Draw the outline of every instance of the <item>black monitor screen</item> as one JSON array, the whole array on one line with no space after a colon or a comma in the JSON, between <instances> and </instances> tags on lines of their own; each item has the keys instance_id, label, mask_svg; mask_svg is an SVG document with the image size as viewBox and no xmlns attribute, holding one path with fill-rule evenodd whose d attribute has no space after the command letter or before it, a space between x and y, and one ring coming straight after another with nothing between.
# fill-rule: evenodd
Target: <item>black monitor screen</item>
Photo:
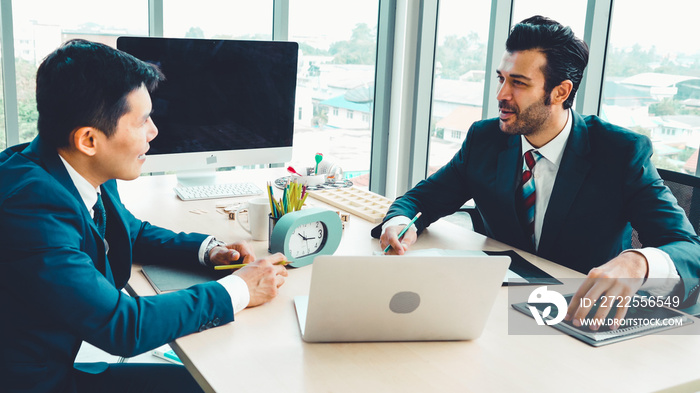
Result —
<instances>
[{"instance_id":1,"label":"black monitor screen","mask_svg":"<svg viewBox=\"0 0 700 393\"><path fill-rule=\"evenodd\" d=\"M118 48L144 61L157 65L166 78L151 95L153 106L152 118L159 131L158 137L151 142L149 154L162 154L283 147L292 145L298 50L298 44L293 42L157 38L153 37L120 37L117 42Z\"/></svg>"}]
</instances>

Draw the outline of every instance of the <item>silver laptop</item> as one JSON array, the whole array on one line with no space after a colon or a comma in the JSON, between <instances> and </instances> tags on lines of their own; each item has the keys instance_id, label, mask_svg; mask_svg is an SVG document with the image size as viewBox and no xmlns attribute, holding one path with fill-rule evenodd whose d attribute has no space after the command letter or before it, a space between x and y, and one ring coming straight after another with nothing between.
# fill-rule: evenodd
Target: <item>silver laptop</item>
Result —
<instances>
[{"instance_id":1,"label":"silver laptop","mask_svg":"<svg viewBox=\"0 0 700 393\"><path fill-rule=\"evenodd\" d=\"M297 296L294 300L303 340L309 342L406 341L471 340L481 335L511 260L504 256L319 256L314 259L309 296Z\"/></svg>"}]
</instances>

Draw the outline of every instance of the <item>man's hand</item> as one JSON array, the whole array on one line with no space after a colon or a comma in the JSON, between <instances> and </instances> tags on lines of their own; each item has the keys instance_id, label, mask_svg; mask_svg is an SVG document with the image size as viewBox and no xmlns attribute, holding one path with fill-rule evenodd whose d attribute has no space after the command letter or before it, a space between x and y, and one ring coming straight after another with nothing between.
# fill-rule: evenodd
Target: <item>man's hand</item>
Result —
<instances>
[{"instance_id":1,"label":"man's hand","mask_svg":"<svg viewBox=\"0 0 700 393\"><path fill-rule=\"evenodd\" d=\"M250 245L246 242L238 242L227 244L225 247L221 246L213 247L210 251L210 260L213 265L225 265L237 263L252 263L255 259L255 255Z\"/></svg>"},{"instance_id":2,"label":"man's hand","mask_svg":"<svg viewBox=\"0 0 700 393\"><path fill-rule=\"evenodd\" d=\"M288 274L284 265L278 265L286 260L282 253L277 253L268 257L257 260L242 268L233 273L242 278L246 283L248 287L250 295L250 301L248 307L254 307L265 303L277 296L279 287L283 285Z\"/></svg>"},{"instance_id":3,"label":"man's hand","mask_svg":"<svg viewBox=\"0 0 700 393\"><path fill-rule=\"evenodd\" d=\"M633 297L642 285L648 272L648 265L646 259L642 254L635 252L625 252L601 266L595 268L590 271L586 279L571 299L565 320L572 321L575 326L581 326L581 320L587 317L593 305L604 295L610 299L616 298L625 299ZM607 307L600 307L593 316L594 320L606 319L615 302L606 302ZM627 311L627 307L615 307L616 311L614 318L619 321L625 317ZM600 326L592 325L590 329L597 330ZM591 300L582 303L583 297ZM614 325L610 329L616 329L620 326Z\"/></svg>"},{"instance_id":4,"label":"man's hand","mask_svg":"<svg viewBox=\"0 0 700 393\"><path fill-rule=\"evenodd\" d=\"M417 235L416 230L410 229L403 235L402 239L398 239L398 235L403 229L405 225L388 226L380 238L380 244L383 251L389 244L391 247L387 254L403 255L411 245L415 243L417 239Z\"/></svg>"}]
</instances>

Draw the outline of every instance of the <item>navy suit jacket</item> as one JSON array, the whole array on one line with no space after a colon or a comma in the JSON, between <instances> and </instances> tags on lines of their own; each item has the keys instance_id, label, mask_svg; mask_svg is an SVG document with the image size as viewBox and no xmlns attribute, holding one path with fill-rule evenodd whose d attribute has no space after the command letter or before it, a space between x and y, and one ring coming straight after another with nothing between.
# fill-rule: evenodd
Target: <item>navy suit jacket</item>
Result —
<instances>
[{"instance_id":1,"label":"navy suit jacket","mask_svg":"<svg viewBox=\"0 0 700 393\"><path fill-rule=\"evenodd\" d=\"M584 273L610 260L631 246L631 226L638 231L642 245L661 249L670 255L683 281L685 298L691 300L697 296L700 270L700 240L670 191L663 183L651 162L652 146L647 137L608 123L595 116L583 117L573 111L573 125L557 175L549 204L545 215L538 250L525 233L517 212L516 195L521 175L522 159L520 135L506 135L500 130L497 118L481 121L472 125L461 148L449 163L394 202L388 211L385 221L397 215L413 217L418 211L423 213L416 223L419 233L439 218L453 213L472 197L484 221L487 236ZM381 230L379 226L372 230L373 237L379 237Z\"/></svg>"},{"instance_id":2,"label":"navy suit jacket","mask_svg":"<svg viewBox=\"0 0 700 393\"><path fill-rule=\"evenodd\" d=\"M233 321L232 301L223 286L215 282L197 285L185 290L149 297L130 297L121 291L129 279L132 261L186 264L197 264L200 245L206 239L206 235L175 233L136 219L121 203L115 181L111 179L100 187L108 217L107 234L109 253L105 254L105 246L90 215L56 151L45 147L38 136L28 147L10 149L0 154L0 305L3 316L0 326L0 391L41 392L74 391L73 362L83 340L115 355L132 356L157 347L184 335Z\"/></svg>"}]
</instances>

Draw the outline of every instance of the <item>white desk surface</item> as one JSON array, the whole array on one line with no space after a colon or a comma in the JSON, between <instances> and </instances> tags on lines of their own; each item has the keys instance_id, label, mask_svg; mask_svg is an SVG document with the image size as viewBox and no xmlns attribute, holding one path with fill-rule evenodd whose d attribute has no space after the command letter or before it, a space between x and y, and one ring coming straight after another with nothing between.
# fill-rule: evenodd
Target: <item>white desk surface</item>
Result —
<instances>
[{"instance_id":1,"label":"white desk surface","mask_svg":"<svg viewBox=\"0 0 700 393\"><path fill-rule=\"evenodd\" d=\"M649 392L675 387L675 391L700 391L700 335L651 335L597 348L591 347L569 336L556 332L551 335L508 335L508 321L512 318L529 318L512 309L508 303L508 288L501 289L482 336L476 340L459 342L420 342L309 344L302 341L293 304L293 296L308 294L312 266L290 269L289 276L278 297L267 304L240 312L233 323L177 339L172 345L189 370L206 391L231 392L484 392L536 391L540 392L589 391ZM223 241L250 240L250 236L226 216L217 212L216 203L237 202L246 198L182 202L174 195L175 176L141 177L133 182L118 182L124 204L139 218L173 230L213 234ZM438 221L422 234L414 248L506 250L510 247L448 222ZM352 216L346 227L337 255L367 255L380 250L379 242L368 235L373 224ZM220 173L221 178L233 182L250 181L263 186L265 181L286 175L283 168ZM579 273L526 253L521 255L557 278L580 277ZM154 291L142 275L139 266L134 266L130 285L140 295L153 295ZM267 242L251 241L258 257L267 255ZM309 197L306 204L321 206L325 205Z\"/></svg>"}]
</instances>

